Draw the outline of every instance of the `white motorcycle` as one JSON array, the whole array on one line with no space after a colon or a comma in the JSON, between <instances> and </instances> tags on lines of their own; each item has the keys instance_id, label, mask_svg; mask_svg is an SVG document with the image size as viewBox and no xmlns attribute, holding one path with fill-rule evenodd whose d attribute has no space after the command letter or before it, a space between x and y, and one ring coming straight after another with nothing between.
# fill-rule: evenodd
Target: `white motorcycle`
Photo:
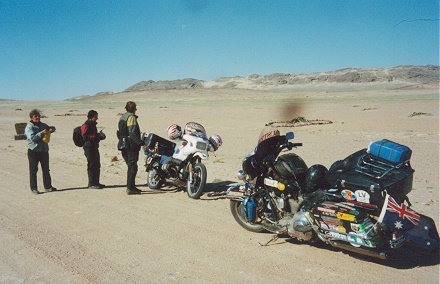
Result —
<instances>
[{"instance_id":1,"label":"white motorcycle","mask_svg":"<svg viewBox=\"0 0 440 284\"><path fill-rule=\"evenodd\" d=\"M213 135L207 139L206 132L202 125L192 122L188 122L185 127L184 132L182 132L181 127L175 124L170 125L167 130L167 137L174 141L181 141L182 145L177 148L175 143L152 133L144 133L142 136L145 143L149 148L143 152L147 155L146 164L146 170L148 174L147 184L150 189L159 189L166 181L186 183L186 187L187 193L190 198L196 199L200 197L206 184L207 174L206 168L201 160L208 160L209 152L215 152L222 144L222 138L218 135Z\"/></svg>"}]
</instances>

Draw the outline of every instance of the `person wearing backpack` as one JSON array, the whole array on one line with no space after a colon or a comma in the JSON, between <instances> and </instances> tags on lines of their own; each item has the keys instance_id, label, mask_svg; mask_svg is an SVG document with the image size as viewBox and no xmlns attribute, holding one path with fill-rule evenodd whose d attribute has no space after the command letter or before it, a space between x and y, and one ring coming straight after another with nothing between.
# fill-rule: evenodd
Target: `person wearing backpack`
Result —
<instances>
[{"instance_id":1,"label":"person wearing backpack","mask_svg":"<svg viewBox=\"0 0 440 284\"><path fill-rule=\"evenodd\" d=\"M37 180L38 164L40 163L43 176L43 184L46 191L48 192L57 190L52 184L49 166L49 135L55 131L55 126L50 126L40 121L41 115L39 110L34 109L29 113L30 121L26 126L25 131L28 143L28 154L30 178L30 183L31 193L38 194L40 193L37 188Z\"/></svg>"},{"instance_id":2,"label":"person wearing backpack","mask_svg":"<svg viewBox=\"0 0 440 284\"><path fill-rule=\"evenodd\" d=\"M136 118L138 118L135 114L137 110L135 102L128 101L125 108L127 112L123 114L119 121L117 134L118 140L118 147L127 165L127 187L126 192L128 195L139 194L142 192L135 185L135 179L138 169L137 163L139 158L139 152L141 147L147 148L147 147L141 138L140 128Z\"/></svg>"},{"instance_id":3,"label":"person wearing backpack","mask_svg":"<svg viewBox=\"0 0 440 284\"><path fill-rule=\"evenodd\" d=\"M90 110L87 115L88 120L81 126L81 134L83 138L84 142L83 148L84 150L84 155L86 156L87 160L88 186L90 188L97 189L101 189L106 186L100 183L100 169L101 165L100 163L99 142L105 139L106 137L102 130L98 131L96 125L97 125L98 115L97 111L93 110Z\"/></svg>"}]
</instances>

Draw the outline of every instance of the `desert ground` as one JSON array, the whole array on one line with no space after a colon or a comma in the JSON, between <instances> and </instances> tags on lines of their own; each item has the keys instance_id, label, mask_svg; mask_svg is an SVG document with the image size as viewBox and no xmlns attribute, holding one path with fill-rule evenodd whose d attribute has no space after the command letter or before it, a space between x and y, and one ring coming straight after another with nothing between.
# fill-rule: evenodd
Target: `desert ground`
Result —
<instances>
[{"instance_id":1,"label":"desert ground","mask_svg":"<svg viewBox=\"0 0 440 284\"><path fill-rule=\"evenodd\" d=\"M349 90L327 88L312 91L215 89L134 91L87 97L75 100L51 101L0 101L1 130L0 146L1 150L0 244L0 283L303 283L439 283L439 254L417 250L412 246L390 255L388 260L380 260L339 250L326 245L296 242L282 237L266 246L259 246L272 238L272 234L247 232L234 221L224 194L228 186L238 182L236 175L242 160L256 145L259 133L267 123L302 117L311 120L331 120L331 124L279 128L282 133L294 131L296 142L302 142L304 146L293 150L304 159L308 166L319 163L329 167L332 163L368 146L370 142L385 138L409 146L413 151L411 163L415 170L413 189L409 196L413 209L434 219L439 227L439 84L427 87L368 90L368 86ZM188 121L200 122L210 134L219 134L223 139L223 145L206 163L208 178L206 190L199 200L190 199L182 188L170 185L160 190L151 190L146 186L147 174L144 167L144 155L140 155L137 185L144 193L134 197L125 194L126 166L117 148L116 126L128 100L136 101L141 131L152 132L164 137L167 126L174 122L182 126ZM14 140L15 131L14 124L29 121L28 114L34 107L43 111L42 121L57 128L50 141L51 172L53 184L59 191L35 195L30 193L26 140ZM83 123L90 108L99 111L98 125L107 135L107 139L101 142L101 182L108 186L103 189L87 189L86 158L82 150L72 143L72 130ZM39 190L43 192L41 170L38 174Z\"/></svg>"}]
</instances>

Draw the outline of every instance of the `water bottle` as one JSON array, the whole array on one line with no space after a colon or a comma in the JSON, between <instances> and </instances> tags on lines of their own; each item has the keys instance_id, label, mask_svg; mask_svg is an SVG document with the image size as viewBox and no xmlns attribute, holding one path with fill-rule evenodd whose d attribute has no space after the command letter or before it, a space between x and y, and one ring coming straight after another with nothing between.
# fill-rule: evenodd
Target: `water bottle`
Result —
<instances>
[{"instance_id":1,"label":"water bottle","mask_svg":"<svg viewBox=\"0 0 440 284\"><path fill-rule=\"evenodd\" d=\"M242 202L242 217L246 219L248 221L252 223L255 222L256 216L256 204L254 200L249 198L250 197L245 197Z\"/></svg>"},{"instance_id":2,"label":"water bottle","mask_svg":"<svg viewBox=\"0 0 440 284\"><path fill-rule=\"evenodd\" d=\"M43 142L45 143L49 143L50 141L51 132L49 131L47 131L47 132L43 134L42 139Z\"/></svg>"}]
</instances>

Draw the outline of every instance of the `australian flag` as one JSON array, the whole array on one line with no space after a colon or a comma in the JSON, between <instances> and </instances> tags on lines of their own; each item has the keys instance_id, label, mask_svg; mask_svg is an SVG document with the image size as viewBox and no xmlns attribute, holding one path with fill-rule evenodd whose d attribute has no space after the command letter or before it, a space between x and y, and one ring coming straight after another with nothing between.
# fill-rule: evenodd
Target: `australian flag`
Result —
<instances>
[{"instance_id":1,"label":"australian flag","mask_svg":"<svg viewBox=\"0 0 440 284\"><path fill-rule=\"evenodd\" d=\"M423 248L429 250L435 250L439 248L439 236L434 221L430 218L416 212L408 207L403 203L398 202L387 194L381 213L379 217L379 222L383 223L389 228L399 233Z\"/></svg>"}]
</instances>

